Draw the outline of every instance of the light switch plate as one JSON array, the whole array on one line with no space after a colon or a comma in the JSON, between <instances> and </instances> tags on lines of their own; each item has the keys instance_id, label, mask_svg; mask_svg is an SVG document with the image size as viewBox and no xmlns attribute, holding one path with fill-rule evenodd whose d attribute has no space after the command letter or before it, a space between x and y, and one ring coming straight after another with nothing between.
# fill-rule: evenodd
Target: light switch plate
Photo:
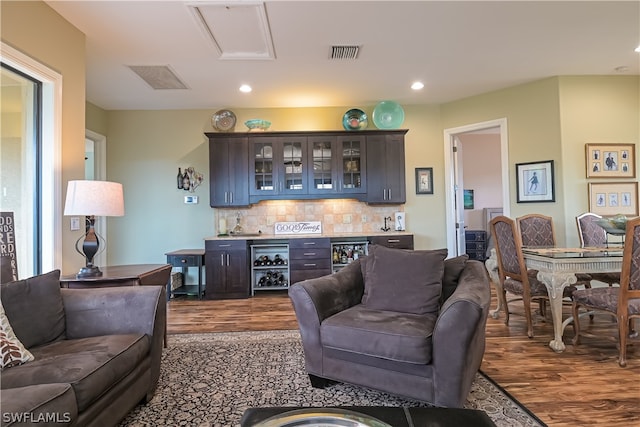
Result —
<instances>
[{"instance_id":1,"label":"light switch plate","mask_svg":"<svg viewBox=\"0 0 640 427\"><path fill-rule=\"evenodd\" d=\"M71 231L75 231L80 230L80 218L78 217L71 217L70 220L70 229Z\"/></svg>"}]
</instances>

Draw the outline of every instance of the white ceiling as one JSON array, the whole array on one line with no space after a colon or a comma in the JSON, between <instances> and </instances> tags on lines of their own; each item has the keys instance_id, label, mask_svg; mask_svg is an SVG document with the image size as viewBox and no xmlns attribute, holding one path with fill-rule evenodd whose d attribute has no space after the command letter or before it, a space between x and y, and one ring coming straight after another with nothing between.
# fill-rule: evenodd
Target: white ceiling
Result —
<instances>
[{"instance_id":1,"label":"white ceiling","mask_svg":"<svg viewBox=\"0 0 640 427\"><path fill-rule=\"evenodd\" d=\"M348 106L358 107L389 99L404 104L437 104L552 76L563 75L585 75L640 74L640 55L633 50L640 45L640 1L495 1L268 1L264 2L275 55L273 60L225 60L197 23L190 6L224 2L232 7L255 2L241 1L54 1L46 2L67 20L86 34L87 100L104 109L192 109ZM168 65L189 88L184 90L154 90L129 69L130 65ZM329 60L330 47L335 44L353 44L361 46L357 60ZM234 36L240 46L244 37L255 37L255 28L246 27ZM418 93L408 88L414 80L422 80L426 87ZM237 90L245 82L253 87L253 93L243 94ZM626 67L621 73L616 67Z\"/></svg>"}]
</instances>

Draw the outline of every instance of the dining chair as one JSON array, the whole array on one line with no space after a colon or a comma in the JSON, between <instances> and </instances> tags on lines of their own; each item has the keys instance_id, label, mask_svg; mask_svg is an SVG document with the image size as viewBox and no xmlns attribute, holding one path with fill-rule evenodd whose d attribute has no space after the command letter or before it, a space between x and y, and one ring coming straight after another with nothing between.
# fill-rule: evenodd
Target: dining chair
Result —
<instances>
[{"instance_id":1,"label":"dining chair","mask_svg":"<svg viewBox=\"0 0 640 427\"><path fill-rule=\"evenodd\" d=\"M626 367L627 339L632 329L632 323L635 319L640 318L640 217L628 221L625 236L625 245L623 251L623 256L621 278L619 287L599 287L574 291L572 308L574 321L575 336L572 341L574 345L580 344L580 336L595 337L596 334L580 329L579 312L581 308L591 311L605 312L615 316L618 327L618 338L605 335L605 338L617 341L619 350L618 364L622 367Z\"/></svg>"},{"instance_id":2,"label":"dining chair","mask_svg":"<svg viewBox=\"0 0 640 427\"><path fill-rule=\"evenodd\" d=\"M549 216L533 213L535 214L529 214L516 218L516 222L519 229L523 247L556 247L556 242L553 218ZM592 275L585 273L575 273L577 280L575 286L591 287Z\"/></svg>"},{"instance_id":3,"label":"dining chair","mask_svg":"<svg viewBox=\"0 0 640 427\"><path fill-rule=\"evenodd\" d=\"M502 290L498 296L505 311L505 324L508 325L510 312L508 303L522 299L524 307L524 314L527 326L527 334L529 338L533 338L533 323L531 309L531 301L538 302L542 308L549 299L546 286L536 278L538 270L527 270L522 251L522 239L516 228L516 222L512 219L505 216L497 216L490 223L490 229L495 241L498 269L498 276ZM568 297L576 288L572 285L565 288L563 295ZM507 292L518 297L507 301Z\"/></svg>"},{"instance_id":4,"label":"dining chair","mask_svg":"<svg viewBox=\"0 0 640 427\"><path fill-rule=\"evenodd\" d=\"M597 224L597 221L602 218L601 216L591 212L586 212L576 217L576 221L581 247L607 247L607 237L606 232L602 227ZM606 283L610 286L614 284L620 283L620 273L591 273L592 278L601 282Z\"/></svg>"}]
</instances>

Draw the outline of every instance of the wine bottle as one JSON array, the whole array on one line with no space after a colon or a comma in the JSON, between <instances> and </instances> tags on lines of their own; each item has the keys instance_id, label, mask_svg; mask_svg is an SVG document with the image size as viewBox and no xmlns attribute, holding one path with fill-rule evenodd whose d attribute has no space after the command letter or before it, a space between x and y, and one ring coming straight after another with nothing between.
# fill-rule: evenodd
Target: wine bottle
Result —
<instances>
[{"instance_id":1,"label":"wine bottle","mask_svg":"<svg viewBox=\"0 0 640 427\"><path fill-rule=\"evenodd\" d=\"M188 191L190 188L190 179L188 173L185 171L182 178L183 186L182 185L183 190Z\"/></svg>"},{"instance_id":2,"label":"wine bottle","mask_svg":"<svg viewBox=\"0 0 640 427\"><path fill-rule=\"evenodd\" d=\"M183 176L181 172L181 168L179 166L178 170L177 179L177 188L179 189L183 189Z\"/></svg>"}]
</instances>

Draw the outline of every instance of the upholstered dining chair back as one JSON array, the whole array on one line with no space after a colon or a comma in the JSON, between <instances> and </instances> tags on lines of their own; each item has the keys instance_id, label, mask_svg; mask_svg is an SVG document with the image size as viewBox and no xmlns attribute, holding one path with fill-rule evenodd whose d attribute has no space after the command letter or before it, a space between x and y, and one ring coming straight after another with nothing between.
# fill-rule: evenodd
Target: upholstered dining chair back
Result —
<instances>
[{"instance_id":1,"label":"upholstered dining chair back","mask_svg":"<svg viewBox=\"0 0 640 427\"><path fill-rule=\"evenodd\" d=\"M507 276L519 280L526 275L526 270L521 251L522 243L520 237L517 233L515 223L513 220L505 216L498 216L491 221L490 226L492 234L495 240L496 252L498 259L498 265L501 275Z\"/></svg>"},{"instance_id":2,"label":"upholstered dining chair back","mask_svg":"<svg viewBox=\"0 0 640 427\"><path fill-rule=\"evenodd\" d=\"M606 231L596 223L602 216L590 212L586 212L576 217L576 221L578 230L578 235L580 239L581 247L605 247L607 243Z\"/></svg>"},{"instance_id":3,"label":"upholstered dining chair back","mask_svg":"<svg viewBox=\"0 0 640 427\"><path fill-rule=\"evenodd\" d=\"M498 266L499 288L498 296L505 311L505 324L508 325L510 316L509 303L515 300L507 300L506 292L516 295L523 301L528 336L533 338L533 322L531 312L531 298L539 300L549 297L545 287L535 277L537 270L527 271L522 252L522 243L521 238L517 231L515 221L505 216L497 216L490 223L490 229L495 241L495 246ZM535 289L532 294L531 283L535 284Z\"/></svg>"},{"instance_id":4,"label":"upholstered dining chair back","mask_svg":"<svg viewBox=\"0 0 640 427\"><path fill-rule=\"evenodd\" d=\"M616 316L618 331L617 339L619 351L618 363L622 367L626 366L627 342L634 320L640 318L640 216L627 222L621 274L619 287L604 287L580 290L574 292L573 311L573 317L578 320L575 323L575 336L573 340L574 345L580 344L580 336L595 336L587 331L581 331L579 317L580 308L607 312Z\"/></svg>"},{"instance_id":5,"label":"upholstered dining chair back","mask_svg":"<svg viewBox=\"0 0 640 427\"><path fill-rule=\"evenodd\" d=\"M581 247L607 247L607 238L606 231L596 223L602 216L590 212L586 212L576 217L576 221ZM592 279L606 283L610 286L620 282L620 273L591 273Z\"/></svg>"},{"instance_id":6,"label":"upholstered dining chair back","mask_svg":"<svg viewBox=\"0 0 640 427\"><path fill-rule=\"evenodd\" d=\"M521 237L523 245L527 247L555 247L556 243L554 227L552 218L548 216L540 214L530 214L516 218L516 220Z\"/></svg>"}]
</instances>

